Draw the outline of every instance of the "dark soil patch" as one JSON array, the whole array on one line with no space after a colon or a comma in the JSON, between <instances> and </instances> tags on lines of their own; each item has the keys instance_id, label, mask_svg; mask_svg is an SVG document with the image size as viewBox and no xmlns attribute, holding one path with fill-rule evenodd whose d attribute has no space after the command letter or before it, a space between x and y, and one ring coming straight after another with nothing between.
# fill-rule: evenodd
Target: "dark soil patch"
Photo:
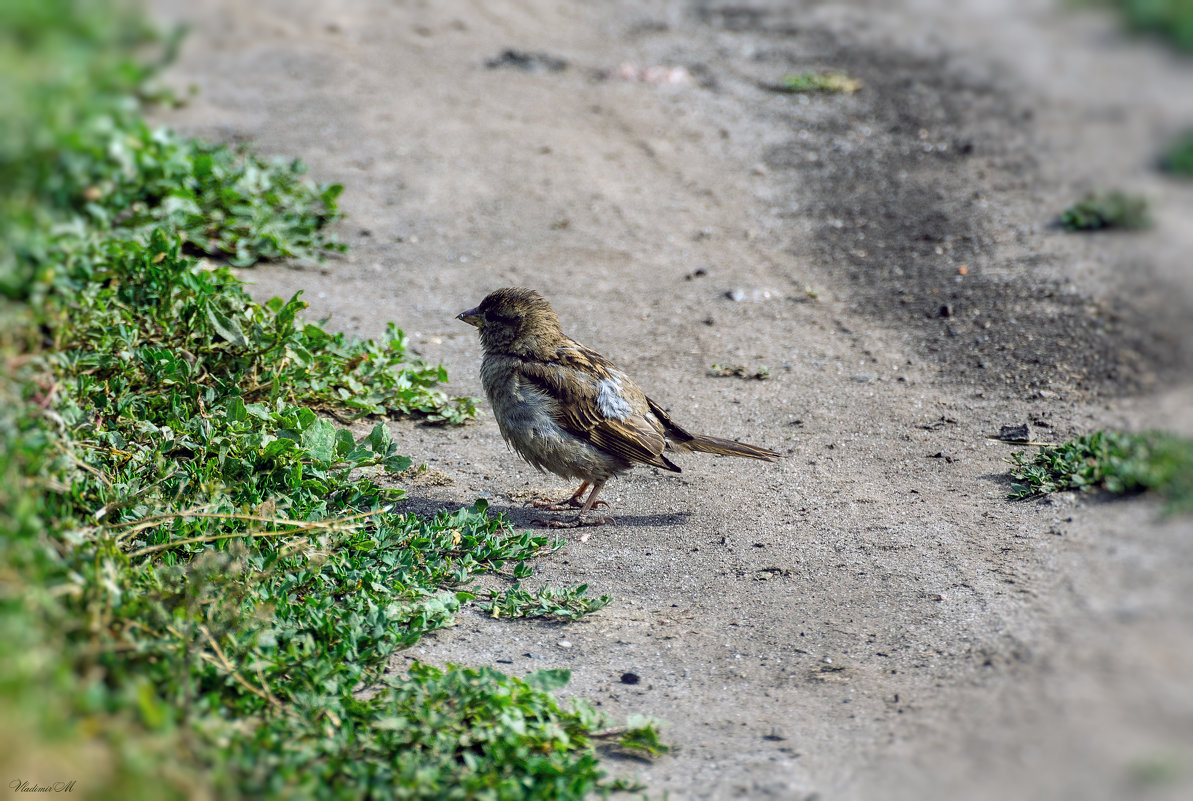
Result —
<instances>
[{"instance_id":1,"label":"dark soil patch","mask_svg":"<svg viewBox=\"0 0 1193 801\"><path fill-rule=\"evenodd\" d=\"M760 9L721 7L696 13L701 22L772 43L753 57L773 75L810 69L838 69L864 82L865 89L853 96L810 96L786 116L795 133L789 141L770 148L764 161L778 182L786 181L802 202L785 216L814 221L811 245L801 244L800 256L827 268L849 288L853 309L914 333L947 380L1020 394L1061 393L1086 397L1135 393L1155 382L1156 375L1178 364L1180 343L1169 335L1174 323L1138 301L1086 293L1049 276L1053 258L1037 251L1039 231L1053 221L1016 218L1005 211L1008 196L1038 189L1031 111L1004 87L964 73L955 60L858 44L833 31L785 24Z\"/></svg>"}]
</instances>

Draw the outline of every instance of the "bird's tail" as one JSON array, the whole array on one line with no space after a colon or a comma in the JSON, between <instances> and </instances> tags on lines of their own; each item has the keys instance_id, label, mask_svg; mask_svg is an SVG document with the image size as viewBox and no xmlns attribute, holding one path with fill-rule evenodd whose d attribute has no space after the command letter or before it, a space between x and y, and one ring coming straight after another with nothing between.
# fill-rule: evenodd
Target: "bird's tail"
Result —
<instances>
[{"instance_id":1,"label":"bird's tail","mask_svg":"<svg viewBox=\"0 0 1193 801\"><path fill-rule=\"evenodd\" d=\"M684 432L686 436L673 436L669 441L670 445L677 451L695 451L715 454L735 456L770 461L775 461L779 458L780 454L774 451L744 443L711 436L697 435L691 435Z\"/></svg>"},{"instance_id":2,"label":"bird's tail","mask_svg":"<svg viewBox=\"0 0 1193 801\"><path fill-rule=\"evenodd\" d=\"M647 402L651 411L663 424L668 446L679 452L693 451L750 458L775 462L781 455L771 450L739 442L716 437L691 434L676 424L665 411L648 397Z\"/></svg>"}]
</instances>

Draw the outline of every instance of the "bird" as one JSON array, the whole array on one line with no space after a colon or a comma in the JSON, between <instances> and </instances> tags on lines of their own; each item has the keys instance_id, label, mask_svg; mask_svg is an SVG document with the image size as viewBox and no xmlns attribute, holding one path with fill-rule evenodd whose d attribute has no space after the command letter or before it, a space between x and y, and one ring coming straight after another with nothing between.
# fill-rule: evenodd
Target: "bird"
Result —
<instances>
[{"instance_id":1,"label":"bird","mask_svg":"<svg viewBox=\"0 0 1193 801\"><path fill-rule=\"evenodd\" d=\"M581 485L565 502L539 501L534 505L553 511L580 509L574 521L546 520L551 527L598 525L612 521L602 516L586 521L585 516L606 502L597 497L610 478L640 464L681 473L668 454L693 451L774 461L781 455L769 449L717 437L693 434L681 427L624 372L610 360L566 335L548 301L533 289L516 287L493 290L476 307L457 314L457 319L477 328L483 354L480 375L484 391L505 442L534 468L568 479L580 479Z\"/></svg>"}]
</instances>

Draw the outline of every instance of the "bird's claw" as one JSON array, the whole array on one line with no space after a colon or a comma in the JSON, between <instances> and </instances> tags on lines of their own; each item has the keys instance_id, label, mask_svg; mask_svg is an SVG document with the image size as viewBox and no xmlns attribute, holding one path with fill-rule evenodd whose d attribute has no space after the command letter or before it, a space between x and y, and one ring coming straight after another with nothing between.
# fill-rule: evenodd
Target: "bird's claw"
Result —
<instances>
[{"instance_id":1,"label":"bird's claw","mask_svg":"<svg viewBox=\"0 0 1193 801\"><path fill-rule=\"evenodd\" d=\"M531 505L535 508L550 511L567 511L573 508L579 508L583 505L573 500L558 502L548 499L534 500Z\"/></svg>"}]
</instances>

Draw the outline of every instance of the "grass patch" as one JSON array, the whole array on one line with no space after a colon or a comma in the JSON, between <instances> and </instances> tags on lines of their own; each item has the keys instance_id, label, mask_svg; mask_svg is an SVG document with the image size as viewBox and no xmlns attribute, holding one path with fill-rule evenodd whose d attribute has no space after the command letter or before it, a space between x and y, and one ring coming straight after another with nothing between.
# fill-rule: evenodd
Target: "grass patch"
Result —
<instances>
[{"instance_id":1,"label":"grass patch","mask_svg":"<svg viewBox=\"0 0 1193 801\"><path fill-rule=\"evenodd\" d=\"M166 129L154 129L141 120L100 117L80 133L79 149L73 149L55 176L53 188L63 204L85 215L88 224L114 238L143 240L149 231L164 230L178 233L191 251L223 258L240 267L261 261L297 257L314 258L324 251L343 249L324 228L340 216L335 202L342 189L338 183L314 187L303 179L306 169L300 160L262 159L248 152L180 136Z\"/></svg>"},{"instance_id":2,"label":"grass patch","mask_svg":"<svg viewBox=\"0 0 1193 801\"><path fill-rule=\"evenodd\" d=\"M1010 497L1017 500L1060 491L1099 488L1115 494L1129 494L1153 490L1164 497L1170 512L1193 512L1193 440L1159 432L1131 433L1098 431L1056 446L1044 446L1030 459L1023 451L1012 454L1010 475L1016 481Z\"/></svg>"},{"instance_id":3,"label":"grass patch","mask_svg":"<svg viewBox=\"0 0 1193 801\"><path fill-rule=\"evenodd\" d=\"M1127 24L1131 29L1139 32L1157 35L1165 39L1179 49L1188 52L1193 52L1193 0L1111 0L1111 4L1119 9Z\"/></svg>"},{"instance_id":4,"label":"grass patch","mask_svg":"<svg viewBox=\"0 0 1193 801\"><path fill-rule=\"evenodd\" d=\"M784 76L778 87L786 92L795 93L811 92L852 94L860 90L863 86L860 80L854 79L843 73L834 71L825 72L808 71Z\"/></svg>"},{"instance_id":5,"label":"grass patch","mask_svg":"<svg viewBox=\"0 0 1193 801\"><path fill-rule=\"evenodd\" d=\"M568 679L565 671L542 671L519 680L488 669L414 667L398 676L385 673L391 655L454 621L477 574L495 574L517 582L528 560L559 546L544 536L516 532L482 503L426 520L394 511L402 491L379 486L376 476L409 468L382 422L347 428L364 416L412 417L439 424L461 423L475 414L475 402L443 393L444 370L408 356L404 334L392 325L380 340L353 340L304 320L301 295L257 304L227 267L199 256L246 264L337 249L328 232L339 188L314 185L294 162L270 161L147 126L136 102L153 70L140 66L151 37L117 5L79 0L14 0L0 8L0 63L13 68L0 96L0 226L0 597L0 766L4 775L39 787L70 783L91 798L578 798L617 787L605 782L592 745L605 740L648 753L658 752L658 731L645 719L615 730L581 700L561 705L551 693ZM600 607L577 590L544 591L574 618Z\"/></svg>"},{"instance_id":6,"label":"grass patch","mask_svg":"<svg viewBox=\"0 0 1193 801\"><path fill-rule=\"evenodd\" d=\"M1147 202L1144 198L1127 194L1120 191L1112 191L1104 193L1092 193L1068 208L1061 214L1060 225L1069 232L1103 230L1110 229L1135 230L1147 228L1151 224L1148 214Z\"/></svg>"},{"instance_id":7,"label":"grass patch","mask_svg":"<svg viewBox=\"0 0 1193 801\"><path fill-rule=\"evenodd\" d=\"M15 299L27 298L41 285L52 284L62 250L78 250L78 241L64 246L63 240L130 240L146 245L154 230L180 236L188 254L215 256L240 266L278 258L315 258L341 247L325 228L340 216L335 202L342 188L337 185L314 186L303 179L305 168L299 161L266 160L224 145L205 143L145 123L138 101L148 81L172 50L172 40L160 42L127 3L74 0L11 0L0 9L0 65L6 76L0 93L0 294ZM143 59L150 52L160 53L155 61Z\"/></svg>"},{"instance_id":8,"label":"grass patch","mask_svg":"<svg viewBox=\"0 0 1193 801\"><path fill-rule=\"evenodd\" d=\"M480 609L495 617L511 618L536 617L559 621L573 620L598 610L609 604L613 598L607 594L593 599L587 595L587 584L582 584L572 588L559 589L543 586L532 592L523 588L519 582L501 593L491 591L487 602L480 605ZM515 576L519 577L522 572L515 567Z\"/></svg>"},{"instance_id":9,"label":"grass patch","mask_svg":"<svg viewBox=\"0 0 1193 801\"><path fill-rule=\"evenodd\" d=\"M1188 131L1174 139L1161 159L1161 168L1166 172L1179 177L1193 177L1193 131Z\"/></svg>"}]
</instances>

